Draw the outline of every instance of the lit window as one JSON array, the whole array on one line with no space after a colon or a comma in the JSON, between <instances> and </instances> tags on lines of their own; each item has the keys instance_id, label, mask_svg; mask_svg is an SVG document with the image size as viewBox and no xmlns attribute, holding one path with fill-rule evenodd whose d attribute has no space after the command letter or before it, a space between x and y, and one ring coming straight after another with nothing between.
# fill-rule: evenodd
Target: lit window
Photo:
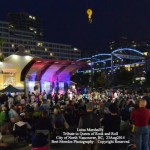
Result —
<instances>
[{"instance_id":1,"label":"lit window","mask_svg":"<svg viewBox=\"0 0 150 150\"><path fill-rule=\"evenodd\" d=\"M53 53L50 53L50 56L53 56Z\"/></svg>"},{"instance_id":2,"label":"lit window","mask_svg":"<svg viewBox=\"0 0 150 150\"><path fill-rule=\"evenodd\" d=\"M133 43L133 47L136 47L138 45L134 44Z\"/></svg>"},{"instance_id":3,"label":"lit window","mask_svg":"<svg viewBox=\"0 0 150 150\"><path fill-rule=\"evenodd\" d=\"M144 55L147 56L148 54L148 52L144 52Z\"/></svg>"},{"instance_id":4,"label":"lit window","mask_svg":"<svg viewBox=\"0 0 150 150\"><path fill-rule=\"evenodd\" d=\"M29 29L29 30L33 31L34 30L31 26Z\"/></svg>"},{"instance_id":5,"label":"lit window","mask_svg":"<svg viewBox=\"0 0 150 150\"><path fill-rule=\"evenodd\" d=\"M43 43L42 42L38 42L37 45L38 46L43 46Z\"/></svg>"},{"instance_id":6,"label":"lit window","mask_svg":"<svg viewBox=\"0 0 150 150\"><path fill-rule=\"evenodd\" d=\"M130 65L125 65L125 69L126 68L130 67Z\"/></svg>"},{"instance_id":7,"label":"lit window","mask_svg":"<svg viewBox=\"0 0 150 150\"><path fill-rule=\"evenodd\" d=\"M9 28L13 28L14 26L10 24L9 27Z\"/></svg>"},{"instance_id":8,"label":"lit window","mask_svg":"<svg viewBox=\"0 0 150 150\"><path fill-rule=\"evenodd\" d=\"M49 49L45 48L45 52L49 51L47 50Z\"/></svg>"},{"instance_id":9,"label":"lit window","mask_svg":"<svg viewBox=\"0 0 150 150\"><path fill-rule=\"evenodd\" d=\"M79 49L75 48L74 47L74 51L77 51Z\"/></svg>"},{"instance_id":10,"label":"lit window","mask_svg":"<svg viewBox=\"0 0 150 150\"><path fill-rule=\"evenodd\" d=\"M25 50L25 53L30 54L30 50Z\"/></svg>"},{"instance_id":11,"label":"lit window","mask_svg":"<svg viewBox=\"0 0 150 150\"><path fill-rule=\"evenodd\" d=\"M13 44L10 46L13 48L16 46Z\"/></svg>"}]
</instances>

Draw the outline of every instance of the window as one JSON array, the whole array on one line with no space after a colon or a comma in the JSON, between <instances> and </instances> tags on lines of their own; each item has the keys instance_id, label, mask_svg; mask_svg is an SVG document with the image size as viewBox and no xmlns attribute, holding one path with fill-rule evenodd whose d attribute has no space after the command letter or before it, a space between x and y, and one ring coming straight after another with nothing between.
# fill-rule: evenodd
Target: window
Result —
<instances>
[{"instance_id":1,"label":"window","mask_svg":"<svg viewBox=\"0 0 150 150\"><path fill-rule=\"evenodd\" d=\"M43 46L43 43L42 42L38 42L37 45L38 46Z\"/></svg>"},{"instance_id":2,"label":"window","mask_svg":"<svg viewBox=\"0 0 150 150\"><path fill-rule=\"evenodd\" d=\"M16 46L13 44L10 46L13 48Z\"/></svg>"}]
</instances>

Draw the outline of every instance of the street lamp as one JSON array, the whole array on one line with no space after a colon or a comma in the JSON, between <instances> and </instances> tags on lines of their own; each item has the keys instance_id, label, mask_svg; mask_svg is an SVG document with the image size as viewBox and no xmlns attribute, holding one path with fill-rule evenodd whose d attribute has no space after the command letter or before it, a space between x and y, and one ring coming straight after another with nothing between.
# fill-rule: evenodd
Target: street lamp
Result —
<instances>
[{"instance_id":1,"label":"street lamp","mask_svg":"<svg viewBox=\"0 0 150 150\"><path fill-rule=\"evenodd\" d=\"M148 72L147 74L148 70L148 52L144 52L145 58L145 64L146 76L146 81L147 79Z\"/></svg>"},{"instance_id":2,"label":"street lamp","mask_svg":"<svg viewBox=\"0 0 150 150\"><path fill-rule=\"evenodd\" d=\"M93 61L91 57L91 61L87 64L90 66L90 72L91 70L90 75L90 84L91 88L90 86L91 90L93 90Z\"/></svg>"}]
</instances>

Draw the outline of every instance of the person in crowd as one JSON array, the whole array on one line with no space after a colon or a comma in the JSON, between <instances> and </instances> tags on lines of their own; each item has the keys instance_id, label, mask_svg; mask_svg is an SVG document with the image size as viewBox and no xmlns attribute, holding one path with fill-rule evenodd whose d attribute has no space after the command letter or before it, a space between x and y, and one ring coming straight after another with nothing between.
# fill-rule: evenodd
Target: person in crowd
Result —
<instances>
[{"instance_id":1,"label":"person in crowd","mask_svg":"<svg viewBox=\"0 0 150 150\"><path fill-rule=\"evenodd\" d=\"M8 111L9 118L11 122L11 123L15 123L19 120L19 116L15 109L15 105L11 105L9 112Z\"/></svg>"},{"instance_id":2,"label":"person in crowd","mask_svg":"<svg viewBox=\"0 0 150 150\"><path fill-rule=\"evenodd\" d=\"M54 129L60 129L61 127L61 129L65 128L65 123L66 121L62 112L61 111L59 106L57 105L54 109L52 119L52 124Z\"/></svg>"},{"instance_id":3,"label":"person in crowd","mask_svg":"<svg viewBox=\"0 0 150 150\"><path fill-rule=\"evenodd\" d=\"M116 133L117 132L119 133L120 132L120 128L121 120L119 115L118 114L118 109L116 104L114 103L112 103L109 107L109 112L111 113L106 114L102 120L101 121L102 126L104 126L104 133L108 133L112 132ZM114 144L116 143L112 144L106 144L105 146L105 150L110 150L110 149L114 150L118 150L119 149L118 144Z\"/></svg>"},{"instance_id":4,"label":"person in crowd","mask_svg":"<svg viewBox=\"0 0 150 150\"><path fill-rule=\"evenodd\" d=\"M27 129L31 130L32 129L31 125L27 122L24 121L24 115L23 113L20 117L20 119L15 123L13 127L13 131L17 130L15 129L16 125L20 127L24 125L27 125Z\"/></svg>"},{"instance_id":5,"label":"person in crowd","mask_svg":"<svg viewBox=\"0 0 150 150\"><path fill-rule=\"evenodd\" d=\"M45 135L41 133L37 133L37 135L36 133L32 140L32 150L51 150L50 147L49 149L47 145L48 143L47 139Z\"/></svg>"},{"instance_id":6,"label":"person in crowd","mask_svg":"<svg viewBox=\"0 0 150 150\"><path fill-rule=\"evenodd\" d=\"M150 118L150 109L149 111L146 107L145 109L147 103L145 99L140 99L139 104L139 108L136 109L132 112L131 117L131 121L132 119L134 126L135 124L135 136L136 150L149 150L148 146L149 136L148 126Z\"/></svg>"},{"instance_id":7,"label":"person in crowd","mask_svg":"<svg viewBox=\"0 0 150 150\"><path fill-rule=\"evenodd\" d=\"M0 117L0 131L3 135L4 134L8 133L8 126L7 119L8 121L7 114L7 108L3 105L1 106Z\"/></svg>"},{"instance_id":8,"label":"person in crowd","mask_svg":"<svg viewBox=\"0 0 150 150\"><path fill-rule=\"evenodd\" d=\"M17 136L21 138L25 138L28 143L31 143L32 132L31 131L32 127L31 126L28 122L26 122L24 118L24 114L20 115L20 117L19 122L18 120L15 124L14 122L13 128L13 132L14 136L16 136L17 138Z\"/></svg>"},{"instance_id":9,"label":"person in crowd","mask_svg":"<svg viewBox=\"0 0 150 150\"><path fill-rule=\"evenodd\" d=\"M47 94L45 90L44 89L42 97L44 104L46 102L47 98Z\"/></svg>"},{"instance_id":10,"label":"person in crowd","mask_svg":"<svg viewBox=\"0 0 150 150\"><path fill-rule=\"evenodd\" d=\"M8 96L7 95L3 93L0 97L0 103L3 104L4 102L8 102Z\"/></svg>"},{"instance_id":11,"label":"person in crowd","mask_svg":"<svg viewBox=\"0 0 150 150\"><path fill-rule=\"evenodd\" d=\"M10 93L8 96L8 105L10 109L11 107L14 103L14 99L12 95Z\"/></svg>"},{"instance_id":12,"label":"person in crowd","mask_svg":"<svg viewBox=\"0 0 150 150\"><path fill-rule=\"evenodd\" d=\"M93 112L93 103L89 102L86 104L86 113L80 117L78 125L78 128L82 128L84 129L89 128L93 129L96 128L100 128L100 120L99 116L95 115ZM96 140L95 141L94 139L93 144L83 144L82 146L82 150L98 150L98 144Z\"/></svg>"},{"instance_id":13,"label":"person in crowd","mask_svg":"<svg viewBox=\"0 0 150 150\"><path fill-rule=\"evenodd\" d=\"M36 98L34 93L33 91L30 97L31 104L35 102Z\"/></svg>"},{"instance_id":14,"label":"person in crowd","mask_svg":"<svg viewBox=\"0 0 150 150\"><path fill-rule=\"evenodd\" d=\"M47 131L52 132L53 128L52 129L52 124L50 118L49 119L47 111L43 111L41 116L37 121L35 126L35 130L49 130Z\"/></svg>"}]
</instances>

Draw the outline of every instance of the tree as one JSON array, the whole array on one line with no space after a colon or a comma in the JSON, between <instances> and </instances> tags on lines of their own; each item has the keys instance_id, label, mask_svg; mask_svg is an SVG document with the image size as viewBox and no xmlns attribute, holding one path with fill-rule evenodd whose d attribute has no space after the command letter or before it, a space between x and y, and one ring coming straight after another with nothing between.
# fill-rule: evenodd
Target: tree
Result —
<instances>
[{"instance_id":1,"label":"tree","mask_svg":"<svg viewBox=\"0 0 150 150\"><path fill-rule=\"evenodd\" d=\"M81 86L85 86L86 88L89 84L89 81L90 75L86 73L77 73L75 74L71 77L71 79L72 81L76 83L77 83L77 85L81 87Z\"/></svg>"},{"instance_id":2,"label":"tree","mask_svg":"<svg viewBox=\"0 0 150 150\"><path fill-rule=\"evenodd\" d=\"M2 47L5 41L1 39L0 40L0 62L4 61L4 56L2 52Z\"/></svg>"},{"instance_id":3,"label":"tree","mask_svg":"<svg viewBox=\"0 0 150 150\"><path fill-rule=\"evenodd\" d=\"M132 83L134 78L134 76L133 72L129 71L128 71L124 68L120 68L120 70L116 71L114 79L114 84L118 85L119 84L127 85Z\"/></svg>"}]
</instances>

